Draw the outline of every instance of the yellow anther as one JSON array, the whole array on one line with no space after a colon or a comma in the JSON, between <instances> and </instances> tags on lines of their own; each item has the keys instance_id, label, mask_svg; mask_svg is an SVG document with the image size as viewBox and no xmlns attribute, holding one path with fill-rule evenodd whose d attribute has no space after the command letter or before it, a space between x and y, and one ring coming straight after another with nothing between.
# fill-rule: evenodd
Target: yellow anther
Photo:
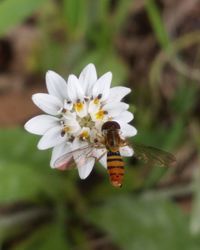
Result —
<instances>
[{"instance_id":1,"label":"yellow anther","mask_svg":"<svg viewBox=\"0 0 200 250\"><path fill-rule=\"evenodd\" d=\"M74 108L76 112L81 112L83 110L84 104L82 102L78 102L74 104Z\"/></svg>"},{"instance_id":2,"label":"yellow anther","mask_svg":"<svg viewBox=\"0 0 200 250\"><path fill-rule=\"evenodd\" d=\"M83 131L80 135L80 138L83 140L85 140L89 138L89 134L87 130Z\"/></svg>"},{"instance_id":3,"label":"yellow anther","mask_svg":"<svg viewBox=\"0 0 200 250\"><path fill-rule=\"evenodd\" d=\"M98 97L96 97L93 101L95 105L98 105L100 102Z\"/></svg>"},{"instance_id":4,"label":"yellow anther","mask_svg":"<svg viewBox=\"0 0 200 250\"><path fill-rule=\"evenodd\" d=\"M100 109L95 115L97 120L102 120L104 118L105 112L104 110Z\"/></svg>"},{"instance_id":5,"label":"yellow anther","mask_svg":"<svg viewBox=\"0 0 200 250\"><path fill-rule=\"evenodd\" d=\"M61 136L63 137L65 134L70 132L71 131L70 127L66 126L65 125L61 131Z\"/></svg>"},{"instance_id":6,"label":"yellow anther","mask_svg":"<svg viewBox=\"0 0 200 250\"><path fill-rule=\"evenodd\" d=\"M65 133L69 133L71 130L71 128L67 126L64 126L63 131L64 129Z\"/></svg>"}]
</instances>

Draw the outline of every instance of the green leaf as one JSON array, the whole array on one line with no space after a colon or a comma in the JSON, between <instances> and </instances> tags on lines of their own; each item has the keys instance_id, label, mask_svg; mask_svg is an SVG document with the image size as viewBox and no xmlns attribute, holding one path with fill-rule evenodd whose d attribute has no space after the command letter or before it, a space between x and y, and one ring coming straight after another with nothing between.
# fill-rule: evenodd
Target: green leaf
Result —
<instances>
[{"instance_id":1,"label":"green leaf","mask_svg":"<svg viewBox=\"0 0 200 250\"><path fill-rule=\"evenodd\" d=\"M191 250L198 249L198 243L190 234L188 228L188 222L179 209L174 205L167 201L155 199L141 199L131 196L121 196L107 201L104 205L93 208L91 210L88 214L91 221L109 234L112 240L119 245L122 249L141 250L147 249L150 250Z\"/></svg>"},{"instance_id":2,"label":"green leaf","mask_svg":"<svg viewBox=\"0 0 200 250\"><path fill-rule=\"evenodd\" d=\"M112 50L109 52L105 53L104 57L104 61L106 57L106 61L101 63L99 66L99 72L103 73L102 74L108 71L108 68L112 73L113 77L112 82L112 86L116 86L121 85L119 86L125 85L125 83L124 81L127 74L125 66L117 55Z\"/></svg>"},{"instance_id":3,"label":"green leaf","mask_svg":"<svg viewBox=\"0 0 200 250\"><path fill-rule=\"evenodd\" d=\"M124 81L127 72L126 71L125 65L115 53L113 50L96 50L86 54L80 62L79 66L78 64L77 72L80 72L86 64L91 63L91 62L95 64L99 76L105 73L106 72L111 71L113 76L112 81L112 86L125 85L126 85Z\"/></svg>"},{"instance_id":4,"label":"green leaf","mask_svg":"<svg viewBox=\"0 0 200 250\"><path fill-rule=\"evenodd\" d=\"M1 185L0 192L0 202L8 202L20 200L34 200L43 195L58 200L65 198L66 192L73 193L70 178L66 181L66 177L65 173L59 171L53 170L49 167L50 155L43 151L39 151L36 146L37 138L20 129L7 129L3 130L0 130L0 141L4 143L0 148L0 181Z\"/></svg>"},{"instance_id":5,"label":"green leaf","mask_svg":"<svg viewBox=\"0 0 200 250\"><path fill-rule=\"evenodd\" d=\"M200 213L199 215L200 207L200 171L199 167L195 170L194 175L194 200L192 210L191 217L191 221L190 226L192 233L199 235L200 233Z\"/></svg>"},{"instance_id":6,"label":"green leaf","mask_svg":"<svg viewBox=\"0 0 200 250\"><path fill-rule=\"evenodd\" d=\"M188 114L194 107L198 99L198 85L194 83L192 84L190 81L188 84L183 82L178 88L175 94L174 98L171 103L171 105L174 110L178 116L182 116L181 115L184 117L188 116Z\"/></svg>"},{"instance_id":7,"label":"green leaf","mask_svg":"<svg viewBox=\"0 0 200 250\"><path fill-rule=\"evenodd\" d=\"M71 32L71 36L76 35L80 35L84 34L84 32L87 26L87 4L85 0L64 0L63 5L63 11L65 22L68 27L69 31Z\"/></svg>"},{"instance_id":8,"label":"green leaf","mask_svg":"<svg viewBox=\"0 0 200 250\"><path fill-rule=\"evenodd\" d=\"M60 223L55 223L57 224L52 224L44 227L42 228L38 228L37 231L30 236L23 242L13 249L16 250L36 250L34 249L41 250L53 250L57 249L60 250L64 250L71 249L68 244L66 235Z\"/></svg>"},{"instance_id":9,"label":"green leaf","mask_svg":"<svg viewBox=\"0 0 200 250\"><path fill-rule=\"evenodd\" d=\"M124 22L128 15L131 8L134 4L134 1L132 0L125 0L121 1L118 1L117 4L117 9L114 15L114 18L113 27L115 30L115 32L119 32L121 27L124 23Z\"/></svg>"},{"instance_id":10,"label":"green leaf","mask_svg":"<svg viewBox=\"0 0 200 250\"><path fill-rule=\"evenodd\" d=\"M43 3L47 2L47 0L33 0L35 1L29 0L5 0L0 2L0 36L4 35L9 29L23 21L26 18L39 8Z\"/></svg>"}]
</instances>

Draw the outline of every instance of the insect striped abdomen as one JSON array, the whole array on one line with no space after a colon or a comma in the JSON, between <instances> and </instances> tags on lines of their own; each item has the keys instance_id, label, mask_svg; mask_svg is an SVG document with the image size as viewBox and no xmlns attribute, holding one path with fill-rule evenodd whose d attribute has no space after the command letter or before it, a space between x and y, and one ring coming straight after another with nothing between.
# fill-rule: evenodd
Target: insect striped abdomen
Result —
<instances>
[{"instance_id":1,"label":"insect striped abdomen","mask_svg":"<svg viewBox=\"0 0 200 250\"><path fill-rule=\"evenodd\" d=\"M124 173L124 163L121 156L119 151L115 152L111 151L108 151L107 156L107 167L110 178L110 180L113 186L117 187L121 187L123 179Z\"/></svg>"}]
</instances>

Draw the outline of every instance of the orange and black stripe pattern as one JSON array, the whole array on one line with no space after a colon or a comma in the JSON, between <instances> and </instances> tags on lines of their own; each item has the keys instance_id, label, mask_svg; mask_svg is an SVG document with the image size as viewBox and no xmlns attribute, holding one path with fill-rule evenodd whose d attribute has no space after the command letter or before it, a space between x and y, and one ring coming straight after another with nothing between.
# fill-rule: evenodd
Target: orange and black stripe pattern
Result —
<instances>
[{"instance_id":1,"label":"orange and black stripe pattern","mask_svg":"<svg viewBox=\"0 0 200 250\"><path fill-rule=\"evenodd\" d=\"M113 186L117 187L121 187L122 185L123 178L124 174L124 163L119 151L114 152L112 151L108 151L107 154L107 167L110 178L110 180Z\"/></svg>"}]
</instances>

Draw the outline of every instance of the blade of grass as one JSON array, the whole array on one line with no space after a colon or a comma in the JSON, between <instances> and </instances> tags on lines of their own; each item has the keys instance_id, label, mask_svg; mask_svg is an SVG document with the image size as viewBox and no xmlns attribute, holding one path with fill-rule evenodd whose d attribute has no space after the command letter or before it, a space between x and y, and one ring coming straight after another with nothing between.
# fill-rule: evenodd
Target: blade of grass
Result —
<instances>
[{"instance_id":1,"label":"blade of grass","mask_svg":"<svg viewBox=\"0 0 200 250\"><path fill-rule=\"evenodd\" d=\"M167 51L169 49L170 41L169 36L167 32L163 21L161 17L159 9L156 3L155 4L155 0L146 0L146 10L150 21L156 37L160 45L163 49Z\"/></svg>"},{"instance_id":2,"label":"blade of grass","mask_svg":"<svg viewBox=\"0 0 200 250\"><path fill-rule=\"evenodd\" d=\"M43 4L48 1L46 0L33 0L35 1L29 0L8 0L4 1L1 1L0 6L0 36L2 36L6 34L9 29L16 25L20 23L26 18L39 8L42 4Z\"/></svg>"}]
</instances>

